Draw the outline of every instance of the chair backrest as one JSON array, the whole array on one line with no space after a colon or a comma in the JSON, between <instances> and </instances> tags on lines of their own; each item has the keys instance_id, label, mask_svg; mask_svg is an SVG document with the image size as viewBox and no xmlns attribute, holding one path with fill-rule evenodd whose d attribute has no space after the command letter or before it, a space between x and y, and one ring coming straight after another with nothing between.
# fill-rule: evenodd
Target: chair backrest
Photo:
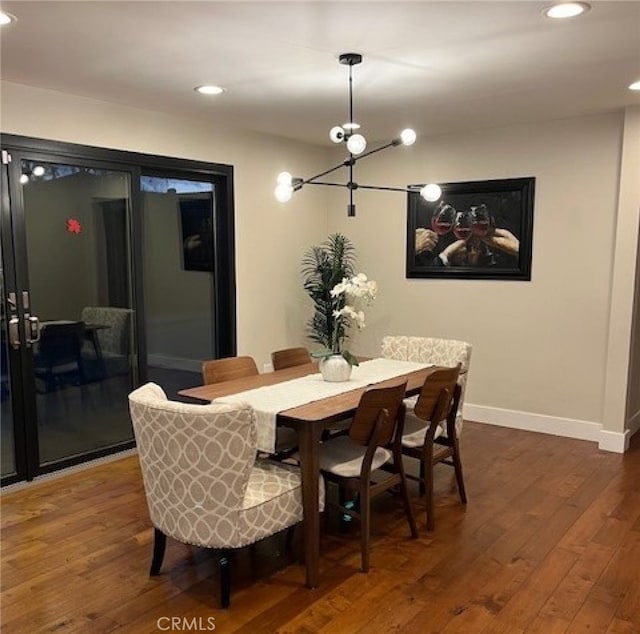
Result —
<instances>
[{"instance_id":1,"label":"chair backrest","mask_svg":"<svg viewBox=\"0 0 640 634\"><path fill-rule=\"evenodd\" d=\"M84 338L84 322L76 322L44 324L41 330L36 356L36 366L56 367L70 363L81 363L81 350Z\"/></svg>"},{"instance_id":2,"label":"chair backrest","mask_svg":"<svg viewBox=\"0 0 640 634\"><path fill-rule=\"evenodd\" d=\"M414 408L415 415L424 420L439 423L448 417L453 403L455 390L461 367L461 363L456 366L451 368L434 368L427 376L421 390Z\"/></svg>"},{"instance_id":3,"label":"chair backrest","mask_svg":"<svg viewBox=\"0 0 640 634\"><path fill-rule=\"evenodd\" d=\"M204 385L242 378L259 374L257 366L253 358L249 356L241 356L237 357L233 357L203 361L202 372L203 381Z\"/></svg>"},{"instance_id":4,"label":"chair backrest","mask_svg":"<svg viewBox=\"0 0 640 634\"><path fill-rule=\"evenodd\" d=\"M110 355L128 356L131 349L131 319L133 311L127 308L85 306L81 312L81 318L83 322L107 326L107 328L101 329L97 332L102 352Z\"/></svg>"},{"instance_id":5,"label":"chair backrest","mask_svg":"<svg viewBox=\"0 0 640 634\"><path fill-rule=\"evenodd\" d=\"M368 389L363 393L349 430L349 435L352 441L362 445L368 445L377 420L381 412L386 413L376 444L380 446L388 445L394 437L396 430L400 408L403 407L403 401L405 394L407 382L405 381L388 387Z\"/></svg>"},{"instance_id":6,"label":"chair backrest","mask_svg":"<svg viewBox=\"0 0 640 634\"><path fill-rule=\"evenodd\" d=\"M255 416L251 407L240 404L221 404L199 405L169 401L161 387L153 383L148 383L129 394L130 412L140 461L147 504L153 525L167 535L186 543L209 547L223 547L229 543L238 526L238 512L241 508L251 471L255 460L256 444Z\"/></svg>"},{"instance_id":7,"label":"chair backrest","mask_svg":"<svg viewBox=\"0 0 640 634\"><path fill-rule=\"evenodd\" d=\"M429 363L440 366L452 367L460 363L461 367L458 383L461 388L461 392L456 422L456 427L459 433L462 427L463 415L462 408L464 400L471 358L472 346L469 342L451 339L405 336L385 336L382 341L381 352L383 358Z\"/></svg>"},{"instance_id":8,"label":"chair backrest","mask_svg":"<svg viewBox=\"0 0 640 634\"><path fill-rule=\"evenodd\" d=\"M271 352L271 359L274 370L278 370L309 363L312 361L310 354L307 348L303 347L295 347Z\"/></svg>"}]
</instances>

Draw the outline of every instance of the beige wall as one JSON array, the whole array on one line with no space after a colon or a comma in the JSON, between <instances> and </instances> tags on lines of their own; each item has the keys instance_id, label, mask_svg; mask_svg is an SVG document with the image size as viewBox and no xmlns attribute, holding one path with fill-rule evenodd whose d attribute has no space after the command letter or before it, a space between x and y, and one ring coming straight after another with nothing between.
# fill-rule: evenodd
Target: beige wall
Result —
<instances>
[{"instance_id":1,"label":"beige wall","mask_svg":"<svg viewBox=\"0 0 640 634\"><path fill-rule=\"evenodd\" d=\"M405 279L406 198L403 194L357 191L357 218L346 218L346 192L337 192L330 210L330 229L344 232L354 240L360 254L361 269L380 283L379 299L368 312L368 326L359 339L358 352L374 354L383 334L410 334L464 339L475 345L466 401L477 405L602 424L603 416L610 306L617 212L623 118L619 113L421 139L411 148L399 148L365 160L355 168L357 182L402 187L410 183L462 181L529 176L536 176L532 272L531 282ZM623 432L623 420L618 418L611 430Z\"/></svg>"},{"instance_id":2,"label":"beige wall","mask_svg":"<svg viewBox=\"0 0 640 634\"><path fill-rule=\"evenodd\" d=\"M335 230L349 234L357 247L361 270L380 283L380 297L367 312L368 327L354 344L354 352L376 354L382 335L403 333L458 338L473 342L474 352L466 403L500 412L531 413L555 422L604 423L608 365L629 360L629 348L612 354L610 347L612 301L634 290L627 263L622 274L614 256L619 227L633 221L634 191L622 207L618 206L623 140L632 133L620 113L419 139L414 147L389 150L356 166L356 179L363 183L397 186L428 181L444 182L536 176L532 281L405 280L406 198L403 194L357 191L358 216L346 218L346 191L307 187L284 206L273 200L274 176L284 168L304 177L327 168L333 160L330 151L259 134L233 132L209 122L185 120L12 84L2 85L2 128L5 132L129 150L227 163L235 165L239 352L253 354L261 365L275 347L304 343L304 322L310 314L310 304L300 288L299 265L303 252ZM610 416L605 427L618 435L625 431L624 418ZM627 250L637 249L637 233ZM623 318L631 318L623 306Z\"/></svg>"}]
</instances>

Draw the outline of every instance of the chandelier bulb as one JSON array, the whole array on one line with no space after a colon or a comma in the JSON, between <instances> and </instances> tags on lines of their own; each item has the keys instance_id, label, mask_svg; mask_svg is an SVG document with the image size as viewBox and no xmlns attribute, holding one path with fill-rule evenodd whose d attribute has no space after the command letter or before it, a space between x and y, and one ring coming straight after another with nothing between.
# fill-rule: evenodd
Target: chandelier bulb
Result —
<instances>
[{"instance_id":1,"label":"chandelier bulb","mask_svg":"<svg viewBox=\"0 0 640 634\"><path fill-rule=\"evenodd\" d=\"M289 172L285 171L284 171L280 173L279 172L277 179L277 184L280 185L292 185L292 176Z\"/></svg>"},{"instance_id":2,"label":"chandelier bulb","mask_svg":"<svg viewBox=\"0 0 640 634\"><path fill-rule=\"evenodd\" d=\"M330 140L335 143L339 143L343 141L345 137L345 132L343 128L339 126L334 126L329 133Z\"/></svg>"},{"instance_id":3,"label":"chandelier bulb","mask_svg":"<svg viewBox=\"0 0 640 634\"><path fill-rule=\"evenodd\" d=\"M436 184L432 183L423 187L420 191L420 195L426 200L430 202L434 202L440 198L442 193L441 187Z\"/></svg>"},{"instance_id":4,"label":"chandelier bulb","mask_svg":"<svg viewBox=\"0 0 640 634\"><path fill-rule=\"evenodd\" d=\"M364 136L359 134L354 134L349 137L347 144L347 148L351 154L358 155L362 153L366 148L367 142Z\"/></svg>"},{"instance_id":5,"label":"chandelier bulb","mask_svg":"<svg viewBox=\"0 0 640 634\"><path fill-rule=\"evenodd\" d=\"M407 128L402 131L400 135L401 140L403 145L408 146L413 145L416 140L416 134L414 130Z\"/></svg>"},{"instance_id":6,"label":"chandelier bulb","mask_svg":"<svg viewBox=\"0 0 640 634\"><path fill-rule=\"evenodd\" d=\"M275 196L278 201L282 203L287 202L291 199L293 192L293 187L289 184L290 185L284 184L278 184L275 190Z\"/></svg>"}]
</instances>

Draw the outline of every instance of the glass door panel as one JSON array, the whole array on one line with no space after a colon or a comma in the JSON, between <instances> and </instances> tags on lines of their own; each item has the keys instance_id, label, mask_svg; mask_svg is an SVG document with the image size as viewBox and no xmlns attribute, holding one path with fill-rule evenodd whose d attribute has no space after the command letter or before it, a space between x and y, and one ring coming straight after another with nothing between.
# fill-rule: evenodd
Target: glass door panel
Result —
<instances>
[{"instance_id":1,"label":"glass door panel","mask_svg":"<svg viewBox=\"0 0 640 634\"><path fill-rule=\"evenodd\" d=\"M81 455L98 452L131 440L133 436L128 413L127 396L134 383L134 326L131 285L130 230L131 177L128 172L23 158L20 163L27 277L21 284L28 289L23 308L26 314L39 321L39 330L30 346L37 426L39 465L43 467ZM31 336L28 329L25 335L27 342Z\"/></svg>"},{"instance_id":2,"label":"glass door panel","mask_svg":"<svg viewBox=\"0 0 640 634\"><path fill-rule=\"evenodd\" d=\"M203 360L214 357L215 318L214 313L214 186L211 182L155 176L143 175L141 181L144 245L144 261L143 265L148 379L161 385L170 398L178 398L177 391L188 385L201 384L201 365Z\"/></svg>"}]
</instances>

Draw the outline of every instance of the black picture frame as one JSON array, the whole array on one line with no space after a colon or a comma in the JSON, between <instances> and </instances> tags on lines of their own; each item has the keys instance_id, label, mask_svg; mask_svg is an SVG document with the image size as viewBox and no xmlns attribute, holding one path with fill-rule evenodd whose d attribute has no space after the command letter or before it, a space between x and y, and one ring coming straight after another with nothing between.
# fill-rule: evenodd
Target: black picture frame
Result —
<instances>
[{"instance_id":1,"label":"black picture frame","mask_svg":"<svg viewBox=\"0 0 640 634\"><path fill-rule=\"evenodd\" d=\"M517 178L440 184L443 193L438 201L428 202L419 195L420 185L409 185L413 191L408 194L407 219L406 278L487 279L530 281L531 277L532 244L535 177ZM417 230L421 230L419 238L419 245Z\"/></svg>"},{"instance_id":2,"label":"black picture frame","mask_svg":"<svg viewBox=\"0 0 640 634\"><path fill-rule=\"evenodd\" d=\"M209 193L200 193L198 194L187 194L179 196L179 205L183 262L183 270L190 271L213 272L214 268L214 261L213 246L214 242L213 227L213 196Z\"/></svg>"}]
</instances>

